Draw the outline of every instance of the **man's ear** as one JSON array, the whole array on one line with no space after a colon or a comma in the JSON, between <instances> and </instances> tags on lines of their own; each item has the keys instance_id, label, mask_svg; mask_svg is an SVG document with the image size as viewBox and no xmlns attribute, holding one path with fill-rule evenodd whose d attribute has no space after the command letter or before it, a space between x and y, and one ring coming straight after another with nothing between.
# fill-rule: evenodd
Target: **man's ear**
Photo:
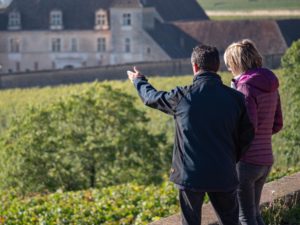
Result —
<instances>
[{"instance_id":1,"label":"man's ear","mask_svg":"<svg viewBox=\"0 0 300 225\"><path fill-rule=\"evenodd\" d=\"M198 65L194 63L192 63L193 71L195 76L199 71L200 69Z\"/></svg>"}]
</instances>

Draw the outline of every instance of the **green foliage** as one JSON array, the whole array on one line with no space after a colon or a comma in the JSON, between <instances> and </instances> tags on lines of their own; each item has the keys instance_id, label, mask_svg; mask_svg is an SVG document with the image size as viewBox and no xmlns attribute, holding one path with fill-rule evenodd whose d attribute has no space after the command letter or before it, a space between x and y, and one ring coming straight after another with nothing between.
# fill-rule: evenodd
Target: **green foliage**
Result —
<instances>
[{"instance_id":1,"label":"green foliage","mask_svg":"<svg viewBox=\"0 0 300 225\"><path fill-rule=\"evenodd\" d=\"M0 188L14 187L23 192L37 192L47 190L54 191L60 188L67 190L75 190L113 185L135 180L141 183L148 183L161 181L164 162L164 149L166 145L166 139L164 134L150 134L147 128L148 119L142 111L137 109L134 104L135 99L131 96L118 89L113 89L107 85L93 84L84 90L61 99L56 102L39 106L32 106L21 115L12 120L10 126L2 136L0 144Z\"/></svg>"},{"instance_id":2,"label":"green foliage","mask_svg":"<svg viewBox=\"0 0 300 225\"><path fill-rule=\"evenodd\" d=\"M288 49L287 50L285 54L282 58L282 67L284 68L285 72L292 72L294 76L296 71L297 72L299 72L300 68L300 38L298 41L294 42L290 48ZM289 76L291 76L290 74Z\"/></svg>"},{"instance_id":3,"label":"green foliage","mask_svg":"<svg viewBox=\"0 0 300 225\"><path fill-rule=\"evenodd\" d=\"M297 197L296 197L292 200L293 201L288 203L282 199L278 199L263 207L262 210L262 215L264 219L265 224L276 225L296 225L299 223L300 219L300 206L297 202Z\"/></svg>"},{"instance_id":4,"label":"green foliage","mask_svg":"<svg viewBox=\"0 0 300 225\"><path fill-rule=\"evenodd\" d=\"M247 11L254 10L267 10L288 9L300 9L300 2L297 0L198 0L199 4L206 10L243 10Z\"/></svg>"},{"instance_id":5,"label":"green foliage","mask_svg":"<svg viewBox=\"0 0 300 225\"><path fill-rule=\"evenodd\" d=\"M284 150L287 162L290 165L299 167L300 155L300 119L299 115L300 109L300 85L299 81L300 67L300 40L296 41L292 45L287 51L282 59L283 74L284 86L283 86L285 102L285 112L289 115L286 115L285 126L283 136Z\"/></svg>"},{"instance_id":6,"label":"green foliage","mask_svg":"<svg viewBox=\"0 0 300 225\"><path fill-rule=\"evenodd\" d=\"M91 165L89 156L99 157L98 172L103 168L111 168L108 174L96 173L102 176L96 179L96 187L121 182L132 179L145 183L151 180L165 179L171 160L174 127L173 118L167 115L145 107L136 96L136 92L130 82L112 81L99 84L85 84L46 88L8 90L0 91L0 133L2 137L0 149L0 168L0 182L2 187L13 186L19 187L15 193L3 191L0 195L0 224L100 224L101 218L107 219L102 224L111 225L118 224L146 224L151 221L170 215L178 211L175 188L169 182L158 186L150 185L129 184L111 187L98 190L94 189L86 191L29 196L25 198L19 197L19 191L22 186L17 178L10 175L8 180L3 179L4 175L13 174L17 171L16 175L27 182L34 182L36 186L30 185L23 190L44 190L55 191L58 187L64 190L90 187L91 182L89 178L90 170L82 165ZM140 120L132 122L139 130L134 139L127 139L134 141L136 148L127 151L129 155L125 155L125 148L112 148L113 144L123 141L117 129L116 138L108 137L109 142L100 145L112 149L115 154L110 158L109 151L101 152L101 157L97 153L96 148L104 136L99 136L94 135L91 122L93 117L97 120L97 115L104 116L104 119L109 121L108 111L97 112L93 107L98 107L102 110L109 110L99 106L99 95L103 96L101 100L111 98L101 94L106 89L112 91L114 101L122 101L134 108ZM291 164L291 160L286 159L300 156L300 152L294 152L292 157L287 154L284 136L280 133L273 137L273 145L276 161L274 168L269 179L273 180L296 171L291 165L299 166L299 162ZM166 77L150 77L151 82L158 90L169 90L177 86L186 85L192 82L192 76ZM291 113L287 110L287 98L286 91L281 89L282 101L286 125ZM275 71L279 78L281 85L285 87L286 80L281 70ZM222 72L221 76L226 84L230 84L231 74ZM96 122L100 130L110 129L107 125L113 124L120 124L113 120L103 128L100 122ZM37 146L38 151L29 151L27 155L26 149L31 145ZM160 143L157 148L152 147L154 138L158 139ZM138 140L150 142L141 148ZM149 140L144 136L144 129L148 130ZM87 127L85 136L81 126ZM114 107L119 104L109 102L110 106ZM116 112L118 115L124 113L132 111L126 109L126 112ZM91 201L86 200L85 196L92 196ZM41 129L42 133L32 132L37 129ZM31 174L38 175L37 179L33 179ZM76 120L72 120L72 116L79 116ZM44 168L51 169L49 175ZM86 146L78 140L85 140ZM164 143L164 133L168 143ZM21 135L23 140L19 140L17 135ZM113 161L103 162L104 158ZM79 156L74 155L78 149ZM12 149L19 148L17 153ZM61 177L66 184L62 185ZM97 135L100 135L100 131L95 131ZM151 159L148 154L154 154ZM70 168L70 164L75 167Z\"/></svg>"},{"instance_id":7,"label":"green foliage","mask_svg":"<svg viewBox=\"0 0 300 225\"><path fill-rule=\"evenodd\" d=\"M173 185L169 183L163 183L159 188L153 185L145 186L134 184L127 184L106 188L100 190L92 189L84 191L63 193L56 193L48 195L38 195L31 197L22 198L12 191L8 191L0 193L0 224L11 225L35 225L45 224L49 225L64 224L85 225L90 224L113 225L145 225L152 221L159 219L178 212L178 207L177 192Z\"/></svg>"},{"instance_id":8,"label":"green foliage","mask_svg":"<svg viewBox=\"0 0 300 225\"><path fill-rule=\"evenodd\" d=\"M66 86L41 88L27 89L4 90L0 91L0 116L2 123L0 123L0 134L5 135L13 117L19 117L18 115L22 115L27 111L28 105L32 105L36 108L46 108L61 99L68 99L72 93L79 93L90 88L95 84L81 84ZM151 134L155 134L159 135L163 132L167 137L167 143L164 148L160 147L160 152L162 156L161 165L161 170L167 175L171 163L171 159L174 129L174 125L173 118L169 116L152 109L146 108L137 97L132 98L132 104L144 112L142 113L151 121L146 123L147 128ZM274 136L273 137L273 149L276 160L269 180L273 180L295 171L294 167L300 168L299 161L294 163L289 160L300 155L300 152L296 152L288 151L282 131ZM151 83L159 90L170 90L176 86L186 85L192 83L192 75L187 76L171 77L150 77ZM291 117L286 105L287 99L286 92L282 87L287 85L285 85L286 80L281 69L275 71L279 78L281 86L281 93L285 127ZM102 82L100 84L112 86L115 88L120 89L128 95L132 96L136 96L136 90L134 89L129 81L111 81L107 82ZM225 84L229 84L232 76L230 73L221 73L221 76ZM5 160L1 162L1 156L0 158L0 166L7 167ZM151 164L149 160L144 157L143 156L144 164Z\"/></svg>"}]
</instances>

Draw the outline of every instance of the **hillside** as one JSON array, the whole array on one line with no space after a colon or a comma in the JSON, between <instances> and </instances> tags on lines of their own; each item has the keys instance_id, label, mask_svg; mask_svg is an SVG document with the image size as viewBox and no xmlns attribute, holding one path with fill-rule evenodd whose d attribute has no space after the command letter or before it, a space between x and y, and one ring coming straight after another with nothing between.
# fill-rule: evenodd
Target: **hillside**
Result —
<instances>
[{"instance_id":1,"label":"hillside","mask_svg":"<svg viewBox=\"0 0 300 225\"><path fill-rule=\"evenodd\" d=\"M2 207L0 207L0 224L10 224L14 225L21 224L94 224L117 225L121 224L128 225L145 225L149 222L175 213L179 210L176 190L172 184L168 182L163 182L159 184L144 185L138 184L135 180L130 183L102 188L73 192L65 192L62 188L52 194L44 193L34 194L24 197L20 196L13 191L0 191L0 199L2 203ZM0 113L2 121L2 135L6 130L10 120L20 114L25 113L29 105L46 105L76 93L80 94L95 84L82 84L48 88L22 89L0 91ZM146 115L150 118L151 126L146 128L154 132L158 130L166 132L169 145L173 140L173 118L145 107L137 97L133 102L136 106L144 111ZM286 161L287 157L283 151L284 145L281 140L281 134L274 136L274 149L277 161L269 178L271 180L295 172ZM187 76L171 77L166 78L158 77L150 77L150 81L160 90L170 90L172 87L190 84L192 80L192 75ZM129 81L112 81L99 83L120 89L130 95L136 96L136 92ZM224 83L229 84L231 77L230 73L221 73ZM282 78L282 71L275 71L282 83L285 81ZM283 106L285 106L286 98L282 93L282 98ZM164 172L163 180L167 180L167 171ZM149 162L148 158L145 158L145 164ZM286 111L285 117L288 118L288 114ZM266 217L269 213L265 212ZM295 155L300 154L295 152Z\"/></svg>"},{"instance_id":2,"label":"hillside","mask_svg":"<svg viewBox=\"0 0 300 225\"><path fill-rule=\"evenodd\" d=\"M24 89L16 89L0 91L0 133L5 131L11 119L16 115L23 112L29 105L44 105L50 102L54 102L63 97L69 96L70 94L79 92L84 89L90 86L92 84L82 84L76 85L55 87ZM168 138L168 143L172 145L173 139L173 133L174 125L171 117L147 108L141 103L140 99L136 98L136 106L142 109L151 120L151 127L148 128L154 133L158 130L165 131ZM192 80L191 74L190 76L167 77L168 78L156 77L150 78L151 81L158 90L170 90L175 87L189 84ZM286 171L289 167L287 164L286 159L282 151L283 147L283 143L281 143L281 134L275 135L273 143L275 147L274 149L277 156L277 161L274 167L274 173ZM105 81L103 83L122 90L131 95L136 96L136 92L129 81ZM220 73L225 84L229 85L231 78L231 74L227 73ZM282 81L281 69L275 73L277 73L281 81ZM284 95L282 93L283 108L286 100ZM285 114L287 120L289 115Z\"/></svg>"},{"instance_id":3,"label":"hillside","mask_svg":"<svg viewBox=\"0 0 300 225\"><path fill-rule=\"evenodd\" d=\"M198 0L201 6L206 10L211 10L215 11L222 10L226 10L230 11L237 10L243 10L247 11L256 10L269 10L290 9L300 9L300 1L298 0L221 0L223 1L217 0Z\"/></svg>"}]
</instances>

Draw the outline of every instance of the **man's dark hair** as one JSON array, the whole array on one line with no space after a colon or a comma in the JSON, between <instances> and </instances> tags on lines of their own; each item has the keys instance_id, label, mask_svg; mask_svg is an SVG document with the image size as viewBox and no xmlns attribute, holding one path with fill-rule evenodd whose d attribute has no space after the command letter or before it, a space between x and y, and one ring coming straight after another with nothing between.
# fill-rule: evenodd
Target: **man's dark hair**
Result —
<instances>
[{"instance_id":1,"label":"man's dark hair","mask_svg":"<svg viewBox=\"0 0 300 225\"><path fill-rule=\"evenodd\" d=\"M220 66L220 62L219 53L216 47L214 47L203 45L198 45L200 46L196 46L193 50L191 58L191 62L198 65L198 66L201 70L208 71L216 72L218 71Z\"/></svg>"}]
</instances>

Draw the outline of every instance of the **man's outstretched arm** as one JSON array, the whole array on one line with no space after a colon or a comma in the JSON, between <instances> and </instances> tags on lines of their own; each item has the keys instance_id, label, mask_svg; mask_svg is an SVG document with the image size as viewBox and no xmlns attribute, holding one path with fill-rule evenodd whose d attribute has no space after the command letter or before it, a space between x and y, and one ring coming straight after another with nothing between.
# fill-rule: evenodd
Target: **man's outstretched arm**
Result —
<instances>
[{"instance_id":1,"label":"man's outstretched arm","mask_svg":"<svg viewBox=\"0 0 300 225\"><path fill-rule=\"evenodd\" d=\"M161 91L157 91L148 81L145 76L140 73L137 69L138 68L134 67L134 71L127 71L128 77L132 82L136 88L138 92L138 93L145 105L162 111L169 114L174 115L176 111L176 108L179 102L183 95L183 94L180 88L173 89L173 90L169 92Z\"/></svg>"}]
</instances>

